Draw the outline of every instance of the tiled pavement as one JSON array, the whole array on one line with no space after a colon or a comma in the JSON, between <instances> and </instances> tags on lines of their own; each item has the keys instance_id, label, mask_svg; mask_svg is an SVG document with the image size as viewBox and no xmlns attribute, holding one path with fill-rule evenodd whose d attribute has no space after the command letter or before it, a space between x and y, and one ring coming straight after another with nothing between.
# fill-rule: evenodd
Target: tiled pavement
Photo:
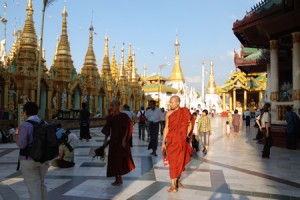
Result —
<instances>
[{"instance_id":1,"label":"tiled pavement","mask_svg":"<svg viewBox=\"0 0 300 200\"><path fill-rule=\"evenodd\" d=\"M257 130L252 126L248 131L244 126L236 139L232 135L228 138L225 133L225 120L220 117L212 118L213 132L211 139L211 147L207 156L203 157L202 153L194 154L191 162L182 176L183 183L186 187L177 193L170 194L165 191L170 187L168 168L163 166L161 155L157 157L150 157L146 142L138 140L136 128L134 134L134 145L132 151L136 169L124 177L124 184L119 187L111 187L112 178L106 178L106 163L96 159L92 161L93 150L102 143L104 138L100 132L100 128L91 129L93 137L89 142L82 141L80 147L75 150L76 155L75 159L76 167L69 169L57 169L50 166L46 181L48 187L50 200L81 200L104 199L149 199L153 200L160 199L263 199L300 199L300 150L294 151L281 148L272 147L270 160L261 159L262 145L253 140ZM16 167L18 151L15 144L0 144L0 199L15 200L19 199L24 200L28 199L28 193L23 181L21 173L16 171Z\"/></svg>"}]
</instances>

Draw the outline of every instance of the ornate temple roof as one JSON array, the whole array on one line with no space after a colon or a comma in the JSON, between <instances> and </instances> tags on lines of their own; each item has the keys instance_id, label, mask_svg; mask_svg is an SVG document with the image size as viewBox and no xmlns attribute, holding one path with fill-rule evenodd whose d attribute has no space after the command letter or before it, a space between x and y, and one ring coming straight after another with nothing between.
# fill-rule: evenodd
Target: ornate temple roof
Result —
<instances>
[{"instance_id":1,"label":"ornate temple roof","mask_svg":"<svg viewBox=\"0 0 300 200\"><path fill-rule=\"evenodd\" d=\"M239 54L235 52L234 57L235 66L240 69L246 73L258 72L262 72L266 71L266 65L270 63L270 52L268 49L252 48L246 47L242 47L240 52L240 56Z\"/></svg>"},{"instance_id":2,"label":"ornate temple roof","mask_svg":"<svg viewBox=\"0 0 300 200\"><path fill-rule=\"evenodd\" d=\"M266 86L267 80L266 73L259 73L247 74L243 72L239 71L231 73L231 75L227 80L224 85L218 88L219 92L226 92L230 91L234 88L240 89L244 89L248 91L259 91L266 90Z\"/></svg>"},{"instance_id":3,"label":"ornate temple roof","mask_svg":"<svg viewBox=\"0 0 300 200\"><path fill-rule=\"evenodd\" d=\"M89 39L89 43L87 52L85 58L84 64L82 69L81 70L81 74L85 76L86 76L87 79L92 79L92 81L96 81L99 76L96 59L93 46L93 37L94 29L92 25L91 25L89 29L90 30ZM87 86L90 86L88 83Z\"/></svg>"},{"instance_id":4,"label":"ornate temple roof","mask_svg":"<svg viewBox=\"0 0 300 200\"><path fill-rule=\"evenodd\" d=\"M53 64L51 68L52 73L54 73L54 78L61 81L70 82L74 77L77 74L73 64L72 55L71 57L70 43L68 39L67 26L67 10L65 5L62 14L62 30L61 35L57 49L57 54L55 55L55 59Z\"/></svg>"},{"instance_id":5,"label":"ornate temple roof","mask_svg":"<svg viewBox=\"0 0 300 200\"><path fill-rule=\"evenodd\" d=\"M213 63L211 60L210 65L210 76L208 82L207 90L207 94L215 94L217 93L217 89L214 76Z\"/></svg>"},{"instance_id":6,"label":"ornate temple roof","mask_svg":"<svg viewBox=\"0 0 300 200\"><path fill-rule=\"evenodd\" d=\"M172 72L172 73L169 79L170 79L171 82L180 82L184 83L185 82L184 78L180 64L179 49L180 44L178 39L177 37L174 46L175 44L175 59L174 66Z\"/></svg>"},{"instance_id":7,"label":"ornate temple roof","mask_svg":"<svg viewBox=\"0 0 300 200\"><path fill-rule=\"evenodd\" d=\"M160 91L163 92L177 93L178 91L178 90L170 86L162 84L161 85L157 84L149 84L144 86L143 85L142 89L145 93L156 92L156 93Z\"/></svg>"}]
</instances>

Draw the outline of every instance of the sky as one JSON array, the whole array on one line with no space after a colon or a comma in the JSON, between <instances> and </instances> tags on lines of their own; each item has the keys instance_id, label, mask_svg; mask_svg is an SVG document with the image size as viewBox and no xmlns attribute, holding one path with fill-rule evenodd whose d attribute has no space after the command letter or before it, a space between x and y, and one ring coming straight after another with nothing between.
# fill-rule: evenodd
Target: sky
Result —
<instances>
[{"instance_id":1,"label":"sky","mask_svg":"<svg viewBox=\"0 0 300 200\"><path fill-rule=\"evenodd\" d=\"M68 33L74 65L78 73L80 73L88 46L89 27L92 22L95 31L94 38L94 48L99 70L102 62L104 45L104 37L107 33L110 39L109 44L111 53L113 44L116 48L117 61L120 62L122 46L124 42L126 51L130 42L136 55L136 63L139 74L143 74L143 66L147 65L147 76L158 73L158 66L170 62L171 65L164 67L161 72L162 76L169 77L171 73L175 57L174 43L177 35L180 43L180 53L181 65L187 84L201 90L201 62L205 61L205 68L209 71L209 63L213 59L216 83L220 87L230 75L230 72L235 70L232 51L240 49L240 43L234 35L232 29L235 19L242 19L245 15L258 0L137 0L66 0L57 0L47 8L45 18L44 41L43 46L46 50L47 67L50 68L55 52L56 37L61 35L62 10L65 4L68 12ZM14 29L19 27L23 28L26 14L27 0L0 0L0 15L7 18L7 52L11 50L13 39L12 34ZM40 36L42 0L33 0L34 18L36 33ZM0 39L4 38L4 25L0 24ZM205 75L205 84L207 84L209 74ZM6 12L4 10L4 1L7 5Z\"/></svg>"}]
</instances>

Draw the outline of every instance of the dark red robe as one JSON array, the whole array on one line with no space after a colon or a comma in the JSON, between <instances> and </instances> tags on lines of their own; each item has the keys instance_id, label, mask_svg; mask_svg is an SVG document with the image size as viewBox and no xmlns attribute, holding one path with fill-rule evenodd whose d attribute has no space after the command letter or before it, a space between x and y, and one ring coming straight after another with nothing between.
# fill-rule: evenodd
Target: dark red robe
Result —
<instances>
[{"instance_id":1,"label":"dark red robe","mask_svg":"<svg viewBox=\"0 0 300 200\"><path fill-rule=\"evenodd\" d=\"M108 154L107 177L111 177L119 175L123 175L128 173L136 168L135 167L132 157L129 143L129 139L131 136L133 128L133 124L129 117L124 113L120 113L116 116L111 115L107 117L107 121L103 129L102 128L102 133L106 135L106 136L110 136L109 150ZM127 144L125 148L122 147L122 140L127 132L127 140L126 144Z\"/></svg>"},{"instance_id":2,"label":"dark red robe","mask_svg":"<svg viewBox=\"0 0 300 200\"><path fill-rule=\"evenodd\" d=\"M171 179L175 179L180 177L181 173L185 170L186 165L190 162L193 150L190 144L190 141L186 141L187 134L189 122L193 125L194 121L192 116L187 108L180 108L173 112L168 118L168 131L166 141L167 139L167 154L169 163L170 171L170 175Z\"/></svg>"}]
</instances>

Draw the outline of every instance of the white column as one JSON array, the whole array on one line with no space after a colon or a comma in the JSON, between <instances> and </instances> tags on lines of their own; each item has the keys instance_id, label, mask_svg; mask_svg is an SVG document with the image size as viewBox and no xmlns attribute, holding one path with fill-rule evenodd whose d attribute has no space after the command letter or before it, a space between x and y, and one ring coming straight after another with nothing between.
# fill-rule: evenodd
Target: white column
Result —
<instances>
[{"instance_id":1,"label":"white column","mask_svg":"<svg viewBox=\"0 0 300 200\"><path fill-rule=\"evenodd\" d=\"M278 47L277 40L270 40L270 62L271 66L270 66L272 71L271 74L271 79L270 83L271 89L270 87L271 97L271 101L279 101L279 71L278 52Z\"/></svg>"},{"instance_id":2,"label":"white column","mask_svg":"<svg viewBox=\"0 0 300 200\"><path fill-rule=\"evenodd\" d=\"M292 33L293 47L293 52L292 56L293 56L292 60L293 68L292 66L293 84L293 95L294 107L295 109L299 109L300 107L300 32L294 32L296 33Z\"/></svg>"},{"instance_id":3,"label":"white column","mask_svg":"<svg viewBox=\"0 0 300 200\"><path fill-rule=\"evenodd\" d=\"M271 69L270 64L267 64L267 87L265 93L265 97L264 101L269 102L270 104L271 99L270 101L271 89Z\"/></svg>"}]
</instances>

